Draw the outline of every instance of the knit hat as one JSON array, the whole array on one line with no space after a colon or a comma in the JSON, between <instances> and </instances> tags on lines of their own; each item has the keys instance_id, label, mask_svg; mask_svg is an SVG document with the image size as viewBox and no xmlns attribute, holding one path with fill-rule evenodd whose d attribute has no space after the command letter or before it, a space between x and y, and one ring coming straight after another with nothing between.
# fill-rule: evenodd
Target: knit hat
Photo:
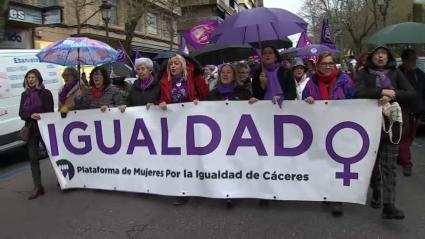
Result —
<instances>
[{"instance_id":1,"label":"knit hat","mask_svg":"<svg viewBox=\"0 0 425 239\"><path fill-rule=\"evenodd\" d=\"M300 58L295 58L294 60L293 69L294 69L299 66L302 66L303 68L307 68L306 67L302 59Z\"/></svg>"}]
</instances>

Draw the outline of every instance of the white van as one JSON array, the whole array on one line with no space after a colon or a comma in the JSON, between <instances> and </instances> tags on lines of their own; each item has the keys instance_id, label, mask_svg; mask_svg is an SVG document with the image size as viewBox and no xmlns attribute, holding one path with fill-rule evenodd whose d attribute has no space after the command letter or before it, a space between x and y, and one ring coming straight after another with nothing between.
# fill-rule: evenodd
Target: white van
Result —
<instances>
[{"instance_id":1,"label":"white van","mask_svg":"<svg viewBox=\"0 0 425 239\"><path fill-rule=\"evenodd\" d=\"M62 86L63 82L60 74L62 67L58 65L47 63L40 63L36 55L40 50L4 50L0 49L0 152L5 151L11 148L23 145L25 143L19 139L18 134L19 130L23 127L24 123L19 116L20 97L22 92L24 91L23 83L26 72L34 68L40 71L45 87L51 91L53 95L55 104L55 110L57 109L58 91Z\"/></svg>"}]
</instances>

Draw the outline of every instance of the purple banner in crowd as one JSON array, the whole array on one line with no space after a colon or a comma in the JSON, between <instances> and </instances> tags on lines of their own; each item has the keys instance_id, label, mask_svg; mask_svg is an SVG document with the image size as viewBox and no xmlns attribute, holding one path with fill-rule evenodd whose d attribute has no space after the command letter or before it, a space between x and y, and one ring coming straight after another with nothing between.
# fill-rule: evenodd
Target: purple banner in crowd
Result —
<instances>
[{"instance_id":1,"label":"purple banner in crowd","mask_svg":"<svg viewBox=\"0 0 425 239\"><path fill-rule=\"evenodd\" d=\"M306 31L303 31L301 34L297 44L296 48L302 48L307 46L311 44L312 44L308 36Z\"/></svg>"},{"instance_id":2,"label":"purple banner in crowd","mask_svg":"<svg viewBox=\"0 0 425 239\"><path fill-rule=\"evenodd\" d=\"M191 28L184 32L184 37L186 41L186 43L192 45L193 49L198 49L204 47L209 41L210 35L215 29L219 24L217 20L207 20Z\"/></svg>"},{"instance_id":3,"label":"purple banner in crowd","mask_svg":"<svg viewBox=\"0 0 425 239\"><path fill-rule=\"evenodd\" d=\"M332 49L336 49L336 47L335 43L332 39L329 25L328 20L329 19L323 19L320 44L325 45Z\"/></svg>"}]
</instances>

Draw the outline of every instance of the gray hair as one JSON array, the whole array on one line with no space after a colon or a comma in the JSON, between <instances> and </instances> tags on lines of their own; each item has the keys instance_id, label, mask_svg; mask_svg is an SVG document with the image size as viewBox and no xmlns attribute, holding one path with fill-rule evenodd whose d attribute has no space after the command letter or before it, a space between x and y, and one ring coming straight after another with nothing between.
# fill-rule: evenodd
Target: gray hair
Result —
<instances>
[{"instance_id":1,"label":"gray hair","mask_svg":"<svg viewBox=\"0 0 425 239\"><path fill-rule=\"evenodd\" d=\"M141 58L137 58L135 61L134 65L137 70L137 68L138 66L143 64L151 71L153 71L153 64L152 60L148 58L143 58L143 57Z\"/></svg>"}]
</instances>

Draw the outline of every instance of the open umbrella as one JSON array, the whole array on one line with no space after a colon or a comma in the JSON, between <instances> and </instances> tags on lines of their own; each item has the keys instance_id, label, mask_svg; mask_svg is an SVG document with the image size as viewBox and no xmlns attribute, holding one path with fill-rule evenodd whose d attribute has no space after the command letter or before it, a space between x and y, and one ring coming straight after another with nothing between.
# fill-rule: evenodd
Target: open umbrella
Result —
<instances>
[{"instance_id":1,"label":"open umbrella","mask_svg":"<svg viewBox=\"0 0 425 239\"><path fill-rule=\"evenodd\" d=\"M303 19L288 11L277 8L267 8L262 7L258 8L255 8L243 11L235 15L226 18L216 29L211 36L211 41L217 44L243 44L255 42L259 42L273 40L283 39L290 35L304 31L307 27L307 23Z\"/></svg>"},{"instance_id":2,"label":"open umbrella","mask_svg":"<svg viewBox=\"0 0 425 239\"><path fill-rule=\"evenodd\" d=\"M318 44L312 44L298 50L297 55L298 56L302 57L311 56L319 56L321 53L326 52L330 52L335 54L339 54L339 50L335 49L332 49L324 45Z\"/></svg>"},{"instance_id":3,"label":"open umbrella","mask_svg":"<svg viewBox=\"0 0 425 239\"><path fill-rule=\"evenodd\" d=\"M118 52L105 43L92 39L84 37L71 37L53 43L39 52L37 56L41 62L47 62L61 65L66 66L89 65L97 65L115 61L118 56Z\"/></svg>"},{"instance_id":4,"label":"open umbrella","mask_svg":"<svg viewBox=\"0 0 425 239\"><path fill-rule=\"evenodd\" d=\"M425 23L409 22L400 23L388 26L378 31L368 38L366 42L368 44L421 44L425 43Z\"/></svg>"},{"instance_id":5,"label":"open umbrella","mask_svg":"<svg viewBox=\"0 0 425 239\"><path fill-rule=\"evenodd\" d=\"M57 64L65 66L77 66L78 68L79 75L81 75L80 65L98 65L114 61L118 58L119 52L107 45L106 43L85 37L71 37L53 43L39 52L36 56L39 58L40 62L45 62Z\"/></svg>"},{"instance_id":6,"label":"open umbrella","mask_svg":"<svg viewBox=\"0 0 425 239\"><path fill-rule=\"evenodd\" d=\"M173 56L177 54L177 52L173 51L165 51L158 53L153 59L153 60L160 61L165 60L163 59L168 59Z\"/></svg>"},{"instance_id":7,"label":"open umbrella","mask_svg":"<svg viewBox=\"0 0 425 239\"><path fill-rule=\"evenodd\" d=\"M208 45L199 50L192 52L190 55L197 60L203 65L211 64L218 65L227 62L239 61L240 60L245 59L255 54L255 50L249 45L217 45L211 44L213 45Z\"/></svg>"},{"instance_id":8,"label":"open umbrella","mask_svg":"<svg viewBox=\"0 0 425 239\"><path fill-rule=\"evenodd\" d=\"M102 68L106 70L108 75L110 78L119 77L130 77L134 75L133 72L134 72L132 68L129 66L123 63L119 62L110 62L112 63L107 63L100 66Z\"/></svg>"},{"instance_id":9,"label":"open umbrella","mask_svg":"<svg viewBox=\"0 0 425 239\"><path fill-rule=\"evenodd\" d=\"M283 39L282 39L263 41L261 42L262 46L271 46L277 49L288 48L292 47L293 44L292 41L287 38ZM255 48L260 49L259 44L258 42L254 42L249 44Z\"/></svg>"}]
</instances>

